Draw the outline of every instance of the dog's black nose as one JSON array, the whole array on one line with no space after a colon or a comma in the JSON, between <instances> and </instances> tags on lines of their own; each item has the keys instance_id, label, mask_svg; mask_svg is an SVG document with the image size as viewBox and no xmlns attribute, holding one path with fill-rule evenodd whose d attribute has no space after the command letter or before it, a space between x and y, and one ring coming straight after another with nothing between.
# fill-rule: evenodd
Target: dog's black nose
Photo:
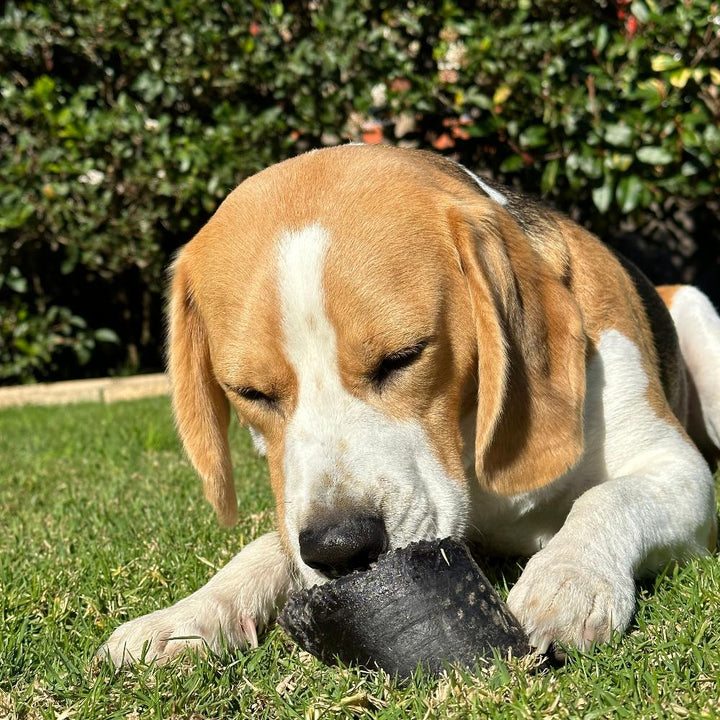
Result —
<instances>
[{"instance_id":1,"label":"dog's black nose","mask_svg":"<svg viewBox=\"0 0 720 720\"><path fill-rule=\"evenodd\" d=\"M302 530L299 535L300 554L303 561L309 566L329 577L337 577L353 570L365 568L387 549L387 535L383 519L375 517L357 517L343 519L336 523L312 526Z\"/></svg>"}]
</instances>

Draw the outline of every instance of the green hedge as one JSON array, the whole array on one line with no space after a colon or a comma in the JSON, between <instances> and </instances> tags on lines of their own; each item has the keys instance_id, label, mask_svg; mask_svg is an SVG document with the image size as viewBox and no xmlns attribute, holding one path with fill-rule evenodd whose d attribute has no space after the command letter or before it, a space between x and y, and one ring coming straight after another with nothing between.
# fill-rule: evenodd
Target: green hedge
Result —
<instances>
[{"instance_id":1,"label":"green hedge","mask_svg":"<svg viewBox=\"0 0 720 720\"><path fill-rule=\"evenodd\" d=\"M633 246L679 257L687 281L717 262L720 74L719 8L708 0L611 2L499 0L479 4L452 0L419 4L332 0L281 3L254 0L201 3L184 0L59 0L6 3L0 32L0 383L155 369L161 365L163 276L172 252L191 237L231 188L254 171L306 149L358 138L432 147L543 196L608 237L629 230L640 238ZM704 245L693 239L702 230Z\"/></svg>"}]
</instances>

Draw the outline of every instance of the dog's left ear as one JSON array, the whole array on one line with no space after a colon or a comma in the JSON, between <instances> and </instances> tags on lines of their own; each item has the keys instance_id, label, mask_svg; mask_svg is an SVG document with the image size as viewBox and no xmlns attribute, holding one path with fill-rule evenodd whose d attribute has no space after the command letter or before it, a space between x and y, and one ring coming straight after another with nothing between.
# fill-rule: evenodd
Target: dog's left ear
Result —
<instances>
[{"instance_id":1,"label":"dog's left ear","mask_svg":"<svg viewBox=\"0 0 720 720\"><path fill-rule=\"evenodd\" d=\"M230 418L229 403L213 372L206 328L191 287L185 252L181 251L173 266L168 317L169 325L168 366L172 387L173 407L177 426L186 451L203 482L205 496L213 506L221 524L232 527L237 520L237 503L227 434Z\"/></svg>"},{"instance_id":2,"label":"dog's left ear","mask_svg":"<svg viewBox=\"0 0 720 720\"><path fill-rule=\"evenodd\" d=\"M469 292L474 316L478 357L478 406L475 454L478 481L487 489L504 494L514 494L543 486L566 472L579 458L583 450L583 413L585 389L586 338L580 309L564 279L533 248L529 239L501 206L483 197L470 205L455 206L449 214ZM549 255L560 246L551 243L548 248Z\"/></svg>"}]
</instances>

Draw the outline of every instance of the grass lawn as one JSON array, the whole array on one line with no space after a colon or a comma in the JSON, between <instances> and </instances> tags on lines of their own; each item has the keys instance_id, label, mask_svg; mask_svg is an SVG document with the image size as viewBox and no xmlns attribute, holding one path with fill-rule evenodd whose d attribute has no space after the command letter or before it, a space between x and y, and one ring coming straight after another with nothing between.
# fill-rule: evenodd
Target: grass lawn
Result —
<instances>
[{"instance_id":1,"label":"grass lawn","mask_svg":"<svg viewBox=\"0 0 720 720\"><path fill-rule=\"evenodd\" d=\"M120 622L169 604L198 588L247 541L272 527L271 497L264 463L253 454L248 437L236 427L232 430L241 520L233 531L220 530L175 436L168 400L157 399L117 404L4 410L0 417L0 718L108 718L112 717L193 718L316 718L357 717L390 718L595 718L716 717L720 716L720 565L717 557L705 558L669 571L641 587L637 615L628 636L586 655L572 654L566 667L538 674L519 661L440 681L418 679L401 688L381 674L325 667L299 650L278 628L272 629L258 650L204 659L188 656L163 667L143 666L115 673L106 663L92 663L94 651Z\"/></svg>"}]
</instances>

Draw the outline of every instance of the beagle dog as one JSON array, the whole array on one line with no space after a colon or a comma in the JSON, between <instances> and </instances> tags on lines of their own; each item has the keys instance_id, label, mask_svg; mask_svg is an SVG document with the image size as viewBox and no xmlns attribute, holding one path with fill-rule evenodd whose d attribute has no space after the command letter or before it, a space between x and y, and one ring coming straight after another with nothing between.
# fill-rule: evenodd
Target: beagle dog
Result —
<instances>
[{"instance_id":1,"label":"beagle dog","mask_svg":"<svg viewBox=\"0 0 720 720\"><path fill-rule=\"evenodd\" d=\"M221 523L230 527L238 518L227 433L232 409L250 430L258 450L267 455L278 528L250 543L203 587L174 605L121 625L100 650L118 665L142 658L166 660L188 646L214 651L252 646L292 591L370 564L383 552L420 539L461 536L496 554L532 556L507 600L539 653L555 642L585 648L629 627L635 603L635 578L672 560L710 552L717 541L713 476L701 451L714 458L720 445L720 319L704 294L689 286L653 288L640 272L571 220L513 192L492 186L459 164L428 152L377 146L347 145L308 153L261 171L234 190L195 238L180 251L172 270L169 359L175 417L182 441Z\"/></svg>"}]
</instances>

